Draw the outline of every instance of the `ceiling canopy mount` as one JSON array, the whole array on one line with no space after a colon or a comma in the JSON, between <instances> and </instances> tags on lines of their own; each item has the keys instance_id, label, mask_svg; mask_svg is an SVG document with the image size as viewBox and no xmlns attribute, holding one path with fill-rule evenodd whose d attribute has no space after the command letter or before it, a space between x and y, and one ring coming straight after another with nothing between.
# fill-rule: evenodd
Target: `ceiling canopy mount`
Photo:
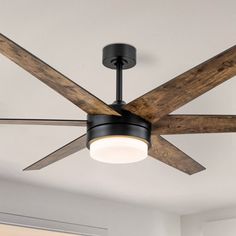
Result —
<instances>
[{"instance_id":1,"label":"ceiling canopy mount","mask_svg":"<svg viewBox=\"0 0 236 236\"><path fill-rule=\"evenodd\" d=\"M118 65L120 64L122 65L122 69L129 69L135 66L136 64L136 48L128 44L116 43L114 44L110 44L104 47L103 50L103 65L108 68L116 70Z\"/></svg>"}]
</instances>

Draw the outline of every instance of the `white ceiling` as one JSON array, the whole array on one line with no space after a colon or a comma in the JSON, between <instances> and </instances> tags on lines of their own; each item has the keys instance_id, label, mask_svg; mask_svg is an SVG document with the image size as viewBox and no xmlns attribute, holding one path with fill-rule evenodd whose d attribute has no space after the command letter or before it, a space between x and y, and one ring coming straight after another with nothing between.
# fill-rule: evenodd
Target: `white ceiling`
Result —
<instances>
[{"instance_id":1,"label":"white ceiling","mask_svg":"<svg viewBox=\"0 0 236 236\"><path fill-rule=\"evenodd\" d=\"M115 74L101 65L102 47L110 43L123 42L134 45L138 51L138 62L135 68L124 73L125 99L129 101L156 87L183 72L235 44L236 32L236 0L200 0L118 1L112 0L88 1L68 0L26 1L0 0L0 31L108 103L113 102L115 89ZM12 126L0 125L0 176L6 178L98 196L141 204L155 206L180 213L187 213L236 204L236 190L235 186L236 172L236 134L179 135L165 137L206 167L207 171L191 176L186 175L151 158L139 163L127 165L107 165L91 160L86 149L40 171L26 172L20 170L84 133L86 129L70 127ZM0 55L0 117L55 118L81 119L87 117L81 110L4 57ZM236 114L236 82L234 78L200 97L175 113Z\"/></svg>"}]
</instances>

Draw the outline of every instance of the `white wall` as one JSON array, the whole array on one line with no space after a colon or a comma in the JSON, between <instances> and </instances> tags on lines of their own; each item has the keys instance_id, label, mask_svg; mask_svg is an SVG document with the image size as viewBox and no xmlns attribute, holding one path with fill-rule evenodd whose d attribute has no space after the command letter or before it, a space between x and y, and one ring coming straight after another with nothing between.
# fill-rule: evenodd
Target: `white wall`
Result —
<instances>
[{"instance_id":1,"label":"white wall","mask_svg":"<svg viewBox=\"0 0 236 236\"><path fill-rule=\"evenodd\" d=\"M204 236L235 236L236 234L236 219L228 219L226 220L220 220L211 222L207 222L204 228Z\"/></svg>"},{"instance_id":2,"label":"white wall","mask_svg":"<svg viewBox=\"0 0 236 236\"><path fill-rule=\"evenodd\" d=\"M204 227L206 226L207 222L210 222L224 220L236 218L236 207L230 207L232 208L214 210L197 214L187 215L181 217L181 226L182 236L203 236L204 234Z\"/></svg>"},{"instance_id":3,"label":"white wall","mask_svg":"<svg viewBox=\"0 0 236 236\"><path fill-rule=\"evenodd\" d=\"M101 227L108 228L108 236L180 236L180 220L179 216L171 213L164 212L151 208L147 208L104 200L51 189L33 186L15 182L0 180L0 211L5 212L62 221L73 223L82 224Z\"/></svg>"}]
</instances>

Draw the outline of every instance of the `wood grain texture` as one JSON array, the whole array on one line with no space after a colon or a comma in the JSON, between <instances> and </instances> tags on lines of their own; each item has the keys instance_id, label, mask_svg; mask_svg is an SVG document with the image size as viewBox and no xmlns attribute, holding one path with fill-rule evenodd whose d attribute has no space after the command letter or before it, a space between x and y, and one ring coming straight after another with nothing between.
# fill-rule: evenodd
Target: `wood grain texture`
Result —
<instances>
[{"instance_id":1,"label":"wood grain texture","mask_svg":"<svg viewBox=\"0 0 236 236\"><path fill-rule=\"evenodd\" d=\"M12 124L19 125L42 125L61 126L73 126L86 127L87 125L87 121L85 120L62 120L44 119L16 119L4 118L0 118L0 126L1 124L12 125Z\"/></svg>"},{"instance_id":2,"label":"wood grain texture","mask_svg":"<svg viewBox=\"0 0 236 236\"><path fill-rule=\"evenodd\" d=\"M131 112L144 118L152 123L156 123L161 117L163 117L208 91L236 75L236 45L207 61L184 73L155 89L138 98L124 106L124 110L125 109Z\"/></svg>"},{"instance_id":3,"label":"wood grain texture","mask_svg":"<svg viewBox=\"0 0 236 236\"><path fill-rule=\"evenodd\" d=\"M69 143L57 150L50 154L44 158L38 161L24 169L24 171L27 170L39 170L51 164L79 151L80 150L86 148L87 136L86 134L80 137Z\"/></svg>"},{"instance_id":4,"label":"wood grain texture","mask_svg":"<svg viewBox=\"0 0 236 236\"><path fill-rule=\"evenodd\" d=\"M167 115L160 120L155 124L153 124L152 131L153 134L160 134L164 135L173 134L183 134L206 133L217 133L232 132L236 132L236 115Z\"/></svg>"},{"instance_id":5,"label":"wood grain texture","mask_svg":"<svg viewBox=\"0 0 236 236\"><path fill-rule=\"evenodd\" d=\"M69 100L84 111L89 114L94 115L98 114L109 115L119 115L118 113L106 104L99 99L71 80L36 57L0 33L0 53L7 57L14 62L34 76L60 94Z\"/></svg>"},{"instance_id":6,"label":"wood grain texture","mask_svg":"<svg viewBox=\"0 0 236 236\"><path fill-rule=\"evenodd\" d=\"M190 175L194 174L201 171L205 170L205 167L204 167L193 159L163 138L161 136L157 135L152 135L151 137L151 141L152 145L150 149L148 155L162 162L179 170Z\"/></svg>"}]
</instances>

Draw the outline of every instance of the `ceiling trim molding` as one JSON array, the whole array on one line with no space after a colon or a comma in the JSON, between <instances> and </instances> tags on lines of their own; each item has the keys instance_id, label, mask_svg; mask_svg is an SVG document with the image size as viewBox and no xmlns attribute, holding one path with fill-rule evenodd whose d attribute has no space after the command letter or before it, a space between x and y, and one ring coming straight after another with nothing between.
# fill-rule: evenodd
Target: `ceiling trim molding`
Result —
<instances>
[{"instance_id":1,"label":"ceiling trim molding","mask_svg":"<svg viewBox=\"0 0 236 236\"><path fill-rule=\"evenodd\" d=\"M108 234L107 229L105 228L98 227L79 224L65 222L54 220L44 219L35 217L20 215L15 214L11 213L0 212L0 223L2 224L19 226L37 229L52 231L71 234L74 234L82 236L107 236Z\"/></svg>"}]
</instances>

